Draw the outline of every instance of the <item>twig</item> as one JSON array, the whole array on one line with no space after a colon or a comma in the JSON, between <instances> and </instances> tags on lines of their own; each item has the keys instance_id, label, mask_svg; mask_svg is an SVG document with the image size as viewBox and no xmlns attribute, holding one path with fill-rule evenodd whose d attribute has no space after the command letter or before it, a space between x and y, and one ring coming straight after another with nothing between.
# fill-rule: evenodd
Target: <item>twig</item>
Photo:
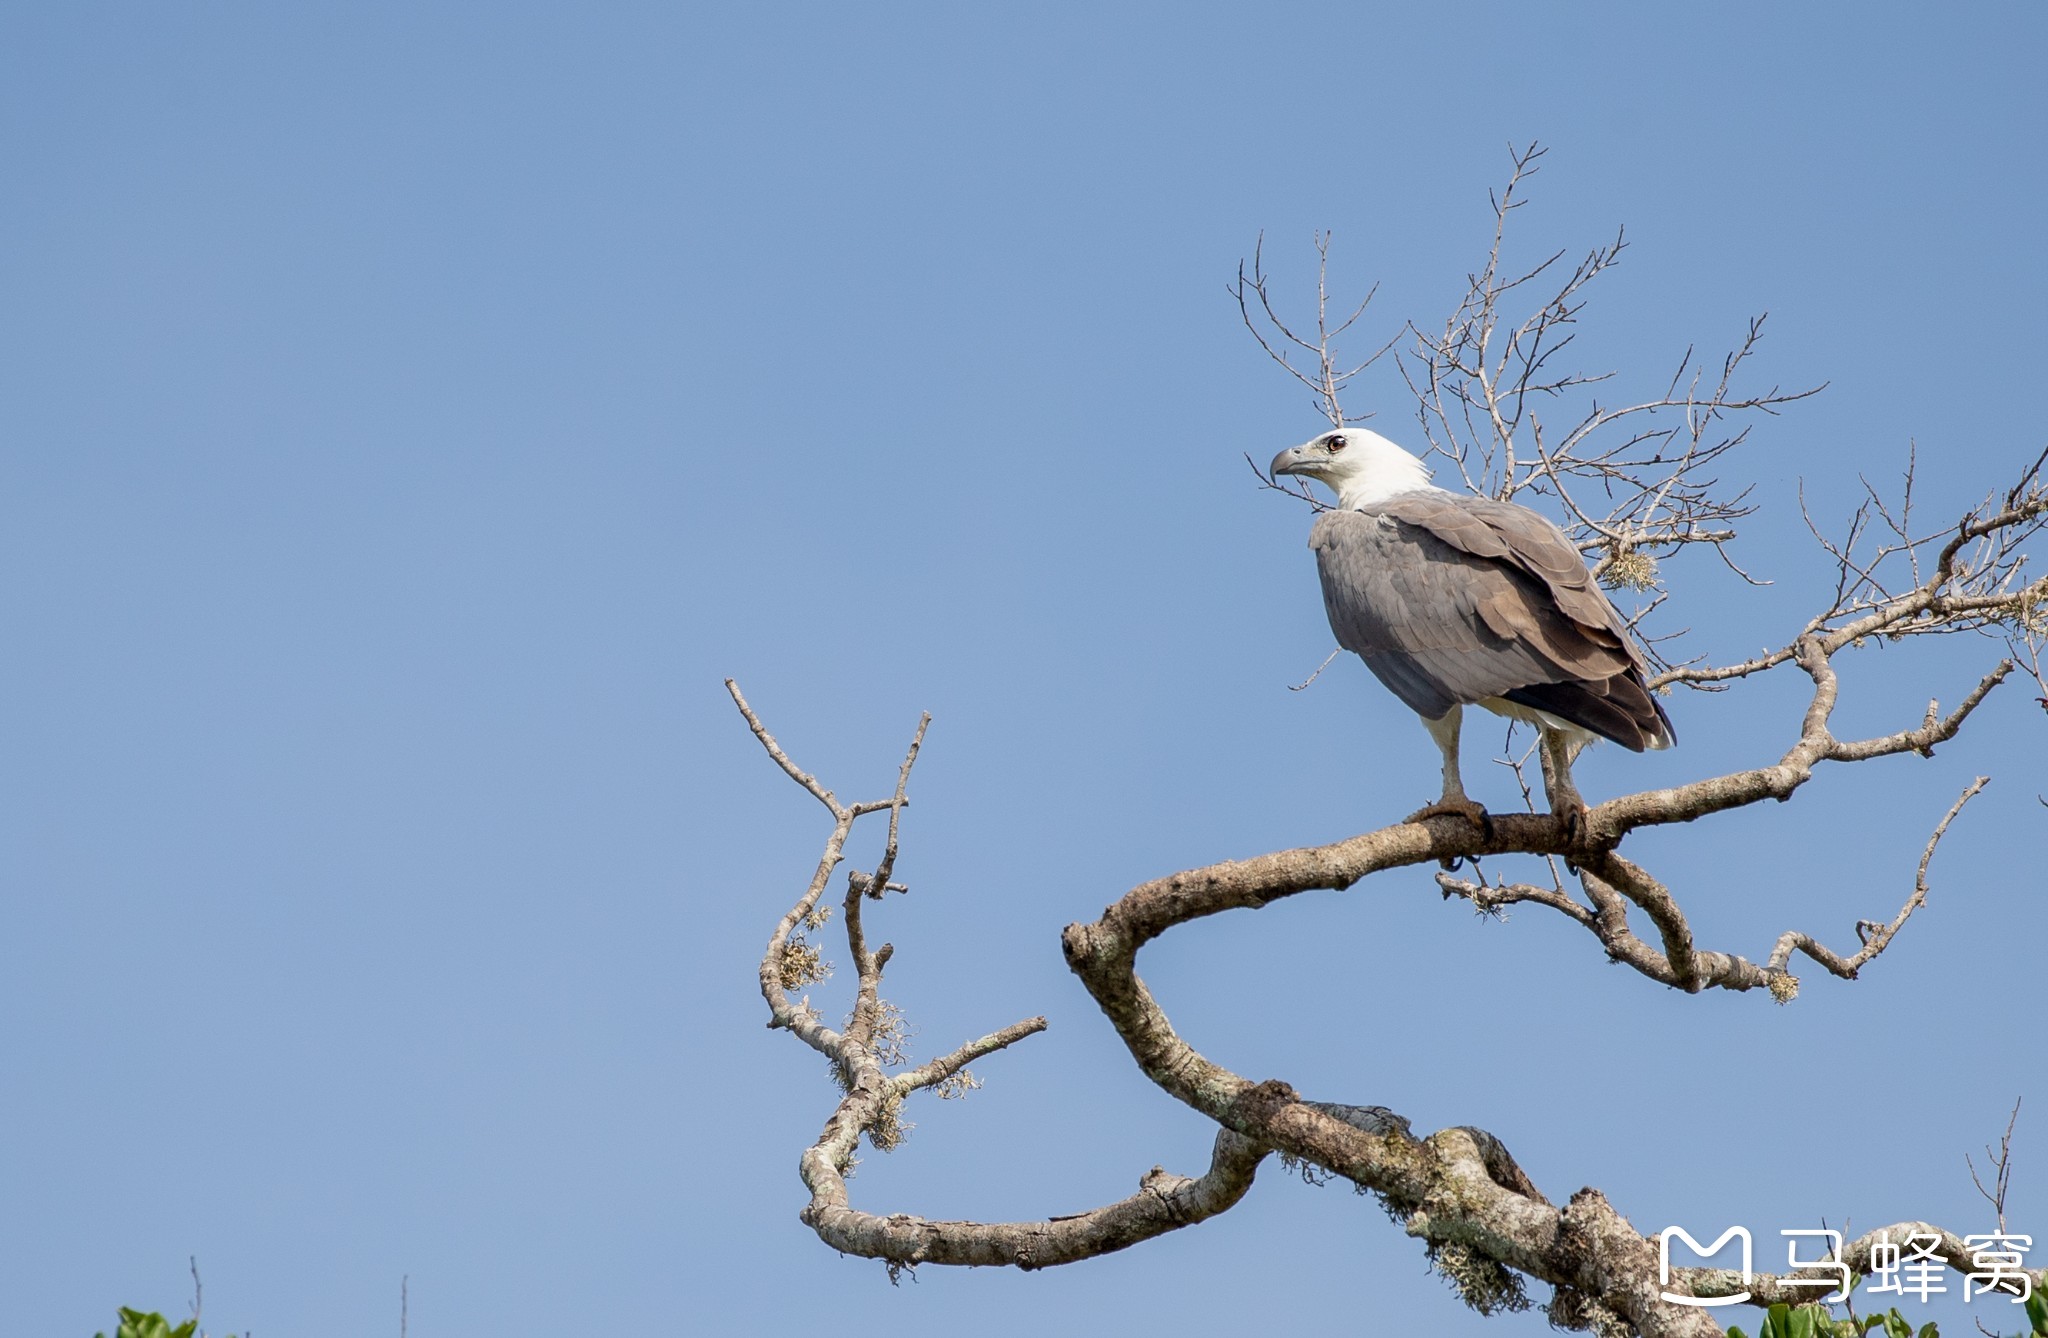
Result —
<instances>
[{"instance_id":1,"label":"twig","mask_svg":"<svg viewBox=\"0 0 2048 1338\"><path fill-rule=\"evenodd\" d=\"M826 806L837 818L844 811L832 793L824 788L813 776L797 767L788 757L751 708L734 679L728 678L723 681L729 693L752 731L770 756L783 771Z\"/></svg>"},{"instance_id":2,"label":"twig","mask_svg":"<svg viewBox=\"0 0 2048 1338\"><path fill-rule=\"evenodd\" d=\"M1312 674L1301 683L1288 685L1290 691L1297 692L1303 691L1315 682L1321 674L1342 652L1341 648L1331 652Z\"/></svg>"},{"instance_id":3,"label":"twig","mask_svg":"<svg viewBox=\"0 0 2048 1338\"><path fill-rule=\"evenodd\" d=\"M1965 1159L1974 1185L1994 1210L2000 1235L2006 1232L2006 1201L2011 1175L2011 1144L2018 1113L2023 1100L2023 1096L2016 1100L1996 1153L1986 1146L1987 1162L1993 1173L1993 1188L1987 1189L1979 1176L1973 1161L1966 1152Z\"/></svg>"}]
</instances>

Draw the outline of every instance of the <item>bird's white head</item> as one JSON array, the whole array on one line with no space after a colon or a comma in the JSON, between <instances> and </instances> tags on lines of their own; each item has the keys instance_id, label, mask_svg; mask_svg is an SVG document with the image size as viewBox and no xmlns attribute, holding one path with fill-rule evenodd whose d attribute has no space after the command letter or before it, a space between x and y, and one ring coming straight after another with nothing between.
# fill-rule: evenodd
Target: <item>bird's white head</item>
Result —
<instances>
[{"instance_id":1,"label":"bird's white head","mask_svg":"<svg viewBox=\"0 0 2048 1338\"><path fill-rule=\"evenodd\" d=\"M1280 452L1272 461L1271 473L1298 475L1313 479L1335 490L1339 507L1353 510L1401 494L1431 487L1429 472L1421 460L1378 433L1355 427L1345 427L1321 434L1307 442Z\"/></svg>"}]
</instances>

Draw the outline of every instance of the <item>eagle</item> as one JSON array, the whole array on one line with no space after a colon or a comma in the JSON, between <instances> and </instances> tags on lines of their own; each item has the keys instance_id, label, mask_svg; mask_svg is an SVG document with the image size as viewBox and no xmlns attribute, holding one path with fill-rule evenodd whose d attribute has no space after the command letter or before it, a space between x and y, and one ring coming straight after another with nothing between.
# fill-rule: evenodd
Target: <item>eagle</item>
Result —
<instances>
[{"instance_id":1,"label":"eagle","mask_svg":"<svg viewBox=\"0 0 2048 1338\"><path fill-rule=\"evenodd\" d=\"M1458 761L1462 707L1471 704L1539 728L1546 792L1552 811L1576 831L1586 809L1570 776L1570 764L1593 739L1607 739L1635 752L1671 747L1676 737L1671 721L1646 684L1647 665L1617 610L1596 583L1577 548L1551 520L1521 505L1434 487L1423 461L1382 435L1345 426L1278 453L1270 473L1311 478L1336 492L1336 507L1319 515L1310 533L1330 625L1340 647L1356 653L1383 684L1418 715L1442 752L1443 795L1407 820L1454 814L1485 827L1485 809L1464 794Z\"/></svg>"}]
</instances>

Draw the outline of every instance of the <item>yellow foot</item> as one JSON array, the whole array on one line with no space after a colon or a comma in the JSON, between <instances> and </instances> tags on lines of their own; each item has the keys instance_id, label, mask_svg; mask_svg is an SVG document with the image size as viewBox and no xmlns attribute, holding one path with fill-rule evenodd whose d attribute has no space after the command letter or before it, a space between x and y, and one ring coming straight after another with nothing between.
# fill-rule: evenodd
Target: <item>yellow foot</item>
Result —
<instances>
[{"instance_id":1,"label":"yellow foot","mask_svg":"<svg viewBox=\"0 0 2048 1338\"><path fill-rule=\"evenodd\" d=\"M1482 832L1491 835L1491 819L1482 805L1469 799L1458 800L1444 799L1419 809L1403 821L1410 823L1420 823L1436 817L1462 817Z\"/></svg>"}]
</instances>

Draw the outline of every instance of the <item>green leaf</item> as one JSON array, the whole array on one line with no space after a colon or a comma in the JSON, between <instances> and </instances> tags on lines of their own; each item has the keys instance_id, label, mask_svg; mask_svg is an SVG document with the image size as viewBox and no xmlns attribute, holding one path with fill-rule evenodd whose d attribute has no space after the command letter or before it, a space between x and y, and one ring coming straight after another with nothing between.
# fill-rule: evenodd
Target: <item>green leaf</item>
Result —
<instances>
[{"instance_id":1,"label":"green leaf","mask_svg":"<svg viewBox=\"0 0 2048 1338\"><path fill-rule=\"evenodd\" d=\"M118 1311L120 1322L117 1332L117 1338L154 1338L165 1325L161 1315L151 1312L143 1312L122 1306Z\"/></svg>"},{"instance_id":2,"label":"green leaf","mask_svg":"<svg viewBox=\"0 0 2048 1338\"><path fill-rule=\"evenodd\" d=\"M1727 1338L1748 1338L1746 1332L1738 1326L1730 1325L1726 1331ZM105 1338L105 1335L96 1335L96 1338Z\"/></svg>"},{"instance_id":3,"label":"green leaf","mask_svg":"<svg viewBox=\"0 0 2048 1338\"><path fill-rule=\"evenodd\" d=\"M119 1323L115 1338L194 1338L198 1325L196 1317L173 1328L161 1314L156 1312L145 1312L121 1306L118 1311ZM106 1338L105 1333L98 1333L94 1338Z\"/></svg>"},{"instance_id":4,"label":"green leaf","mask_svg":"<svg viewBox=\"0 0 2048 1338\"><path fill-rule=\"evenodd\" d=\"M1938 1328L1935 1323L1931 1322L1923 1326L1919 1332L1918 1338L1939 1338Z\"/></svg>"},{"instance_id":5,"label":"green leaf","mask_svg":"<svg viewBox=\"0 0 2048 1338\"><path fill-rule=\"evenodd\" d=\"M1802 1306L1798 1310L1790 1312L1786 1329L1788 1338L1814 1338L1815 1324L1815 1313L1810 1307Z\"/></svg>"},{"instance_id":6,"label":"green leaf","mask_svg":"<svg viewBox=\"0 0 2048 1338\"><path fill-rule=\"evenodd\" d=\"M1915 1338L1910 1324L1897 1309L1893 1308L1884 1315L1887 1338Z\"/></svg>"}]
</instances>

